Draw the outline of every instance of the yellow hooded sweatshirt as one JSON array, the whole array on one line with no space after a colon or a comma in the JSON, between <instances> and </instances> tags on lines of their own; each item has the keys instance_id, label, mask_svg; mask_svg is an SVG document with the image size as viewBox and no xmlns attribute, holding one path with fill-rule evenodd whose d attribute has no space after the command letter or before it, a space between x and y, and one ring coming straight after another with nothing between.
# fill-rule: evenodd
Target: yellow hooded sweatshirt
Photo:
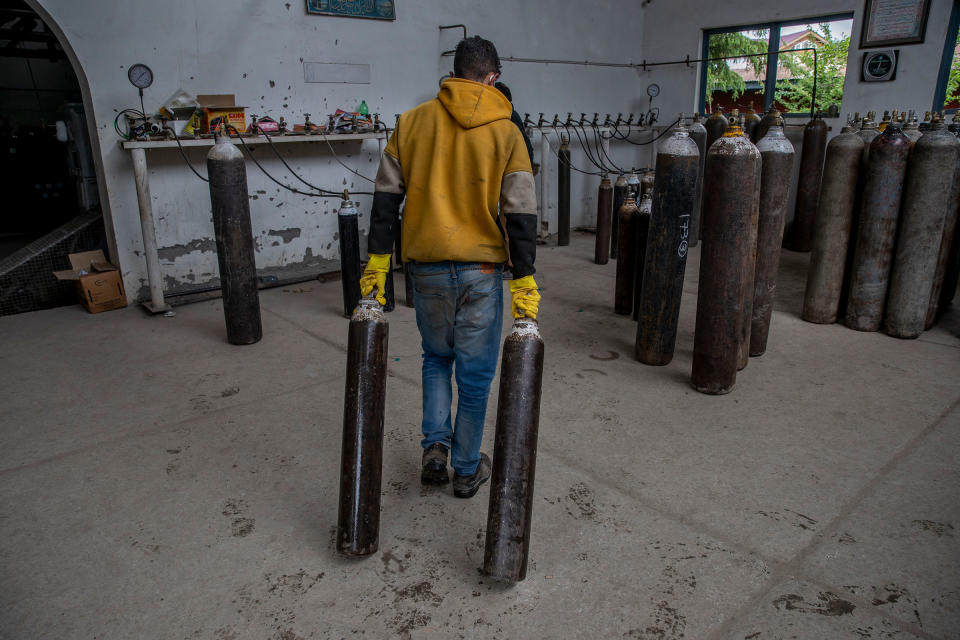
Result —
<instances>
[{"instance_id":1,"label":"yellow hooded sweatshirt","mask_svg":"<svg viewBox=\"0 0 960 640\"><path fill-rule=\"evenodd\" d=\"M389 253L394 237L394 217L404 196L402 252L404 261L433 262L446 261L504 263L508 257L503 235L498 225L498 211L506 216L510 233L517 227L517 235L528 235L524 229L532 230L533 238L523 238L525 246L516 250L521 253L535 252L536 202L533 176L529 158L521 133L511 119L512 105L497 89L474 81L452 78L444 81L437 97L401 115L385 150L377 177L369 243L370 253ZM532 274L533 255L523 255L522 262L529 262L529 268L520 268ZM523 214L522 224L510 224L510 214Z\"/></svg>"}]
</instances>

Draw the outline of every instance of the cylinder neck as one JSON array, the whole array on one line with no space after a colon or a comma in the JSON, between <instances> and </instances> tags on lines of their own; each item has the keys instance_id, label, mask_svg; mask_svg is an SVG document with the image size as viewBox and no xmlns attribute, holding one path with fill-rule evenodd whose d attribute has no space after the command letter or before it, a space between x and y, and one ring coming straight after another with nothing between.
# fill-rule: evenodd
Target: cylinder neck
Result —
<instances>
[{"instance_id":1,"label":"cylinder neck","mask_svg":"<svg viewBox=\"0 0 960 640\"><path fill-rule=\"evenodd\" d=\"M534 319L523 317L514 319L511 333L515 334L539 337L540 335L538 322Z\"/></svg>"},{"instance_id":2,"label":"cylinder neck","mask_svg":"<svg viewBox=\"0 0 960 640\"><path fill-rule=\"evenodd\" d=\"M738 121L731 120L726 130L723 135L724 138L735 137L743 137L743 130Z\"/></svg>"}]
</instances>

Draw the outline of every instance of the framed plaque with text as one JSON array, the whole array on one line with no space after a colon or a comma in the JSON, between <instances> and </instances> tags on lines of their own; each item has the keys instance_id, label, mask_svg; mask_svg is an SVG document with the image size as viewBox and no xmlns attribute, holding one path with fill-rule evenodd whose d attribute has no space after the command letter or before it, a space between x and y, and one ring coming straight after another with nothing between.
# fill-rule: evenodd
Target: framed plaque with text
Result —
<instances>
[{"instance_id":1,"label":"framed plaque with text","mask_svg":"<svg viewBox=\"0 0 960 640\"><path fill-rule=\"evenodd\" d=\"M926 25L930 7L930 0L866 0L860 42L860 49L893 45L915 44L924 42Z\"/></svg>"},{"instance_id":2,"label":"framed plaque with text","mask_svg":"<svg viewBox=\"0 0 960 640\"><path fill-rule=\"evenodd\" d=\"M395 5L394 0L307 0L307 13L311 14L363 18L368 18L384 20L396 20Z\"/></svg>"}]
</instances>

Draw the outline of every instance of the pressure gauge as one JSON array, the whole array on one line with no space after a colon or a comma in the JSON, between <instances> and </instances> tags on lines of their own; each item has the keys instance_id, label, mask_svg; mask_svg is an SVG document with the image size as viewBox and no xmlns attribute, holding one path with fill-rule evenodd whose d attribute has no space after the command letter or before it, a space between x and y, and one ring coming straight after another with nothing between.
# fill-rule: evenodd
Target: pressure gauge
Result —
<instances>
[{"instance_id":1,"label":"pressure gauge","mask_svg":"<svg viewBox=\"0 0 960 640\"><path fill-rule=\"evenodd\" d=\"M153 73L151 69L145 65L137 63L131 66L128 71L128 78L133 85L141 90L151 86L153 79Z\"/></svg>"},{"instance_id":2,"label":"pressure gauge","mask_svg":"<svg viewBox=\"0 0 960 640\"><path fill-rule=\"evenodd\" d=\"M648 96L652 99L658 96L660 92L660 88L657 84L653 83L647 86L646 92Z\"/></svg>"},{"instance_id":3,"label":"pressure gauge","mask_svg":"<svg viewBox=\"0 0 960 640\"><path fill-rule=\"evenodd\" d=\"M862 80L866 82L874 82L889 81L894 79L896 74L897 60L897 50L880 50L865 53L863 57L862 70Z\"/></svg>"}]
</instances>

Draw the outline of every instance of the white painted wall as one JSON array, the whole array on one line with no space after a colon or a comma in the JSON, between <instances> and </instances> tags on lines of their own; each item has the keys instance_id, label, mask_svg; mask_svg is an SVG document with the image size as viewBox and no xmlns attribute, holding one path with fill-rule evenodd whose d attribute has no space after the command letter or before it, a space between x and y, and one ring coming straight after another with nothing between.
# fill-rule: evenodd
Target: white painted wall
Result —
<instances>
[{"instance_id":1,"label":"white painted wall","mask_svg":"<svg viewBox=\"0 0 960 640\"><path fill-rule=\"evenodd\" d=\"M454 48L460 32L438 30L439 24L466 23L468 31L494 40L502 56L549 57L621 61L639 58L645 17L632 0L604 0L590 3L588 13L578 0L544 2L409 0L399 3L396 23L305 15L305 0L171 0L160 5L146 0L101 0L92 4L68 0L30 0L64 35L81 68L81 81L95 121L113 258L122 270L129 294L146 297L146 277L131 160L120 147L112 123L117 109L139 106L136 90L127 83L126 68L137 61L151 65L157 79L144 98L150 112L180 86L191 93L231 93L253 113L301 121L304 110L317 122L338 107L353 108L365 99L371 111L384 114L386 121L436 94L438 76L452 68L452 58L440 58L441 51ZM207 187L187 170L176 150L148 151L153 204L166 287L169 293L215 279L217 271ZM259 269L275 270L311 264L330 271L339 267L335 217L338 201L297 196L280 190L248 163L252 215ZM506 63L502 80L512 87L518 112L638 112L641 108L638 76L631 70ZM311 182L333 189L367 190L371 186L338 167L323 143L285 146L294 166ZM305 84L302 61L371 63L373 76L370 85ZM573 181L573 225L592 223L598 179L577 176ZM337 149L350 165L372 178L376 173L378 146L374 142L341 144ZM642 166L648 162L639 149L622 145L614 151L619 163ZM257 152L270 171L286 174L265 148ZM205 172L203 151L192 151L189 158ZM370 197L359 197L362 212L368 213ZM586 164L576 149L573 163ZM545 164L555 172L554 157Z\"/></svg>"},{"instance_id":2,"label":"white painted wall","mask_svg":"<svg viewBox=\"0 0 960 640\"><path fill-rule=\"evenodd\" d=\"M827 120L836 135L847 114L858 111L862 114L869 110L914 109L922 113L931 107L953 0L932 0L925 43L915 45L899 45L900 57L896 81L881 83L865 83L860 81L859 71L863 50L859 49L864 4L863 0L807 0L803 2L755 4L747 3L707 3L696 0L655 1L644 9L643 54L648 61L672 60L701 57L703 29L776 21L811 18L821 15L853 11L854 22L840 119ZM657 82L662 88L660 103L665 112L692 112L698 108L699 67L681 65L655 68L642 74L645 82Z\"/></svg>"},{"instance_id":3,"label":"white painted wall","mask_svg":"<svg viewBox=\"0 0 960 640\"><path fill-rule=\"evenodd\" d=\"M901 46L896 81L880 83L860 82L860 68L863 50L859 49L864 4L863 0L807 0L803 2L771 4L723 3L705 3L694 0L673 0L669 2L655 1L646 6L644 19L643 56L650 62L700 58L704 29L803 19L852 11L854 16L840 118L825 119L830 128L828 138L839 134L847 116L856 112L876 111L879 118L885 110L916 110L921 114L931 108L944 43L953 0L932 0L924 44ZM644 85L654 81L662 87L660 101L664 119L677 112L691 113L698 108L700 70L698 64L654 67L650 72L640 72ZM794 144L796 158L786 220L788 227L793 217L803 129L788 127L788 136ZM788 124L806 123L807 119L788 118Z\"/></svg>"}]
</instances>

